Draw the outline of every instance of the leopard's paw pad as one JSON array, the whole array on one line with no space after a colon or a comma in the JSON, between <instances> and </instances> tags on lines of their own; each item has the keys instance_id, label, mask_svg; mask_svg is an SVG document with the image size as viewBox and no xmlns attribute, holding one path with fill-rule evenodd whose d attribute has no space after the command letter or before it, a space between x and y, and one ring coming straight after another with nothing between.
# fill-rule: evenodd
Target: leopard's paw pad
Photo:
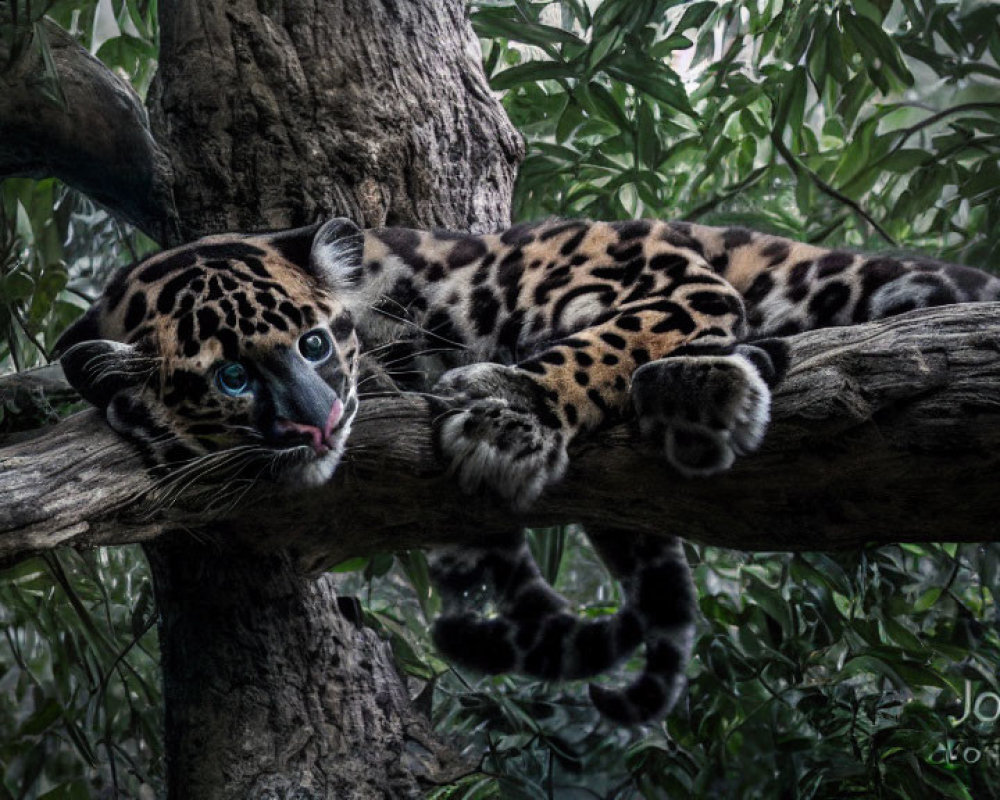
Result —
<instances>
[{"instance_id":1,"label":"leopard's paw pad","mask_svg":"<svg viewBox=\"0 0 1000 800\"><path fill-rule=\"evenodd\" d=\"M770 390L753 363L738 353L727 355L681 356L659 360L642 366L633 376L632 396L643 435L663 446L667 461L684 475L695 476L708 475L729 469L736 457L757 449L762 441L770 415Z\"/></svg>"}]
</instances>

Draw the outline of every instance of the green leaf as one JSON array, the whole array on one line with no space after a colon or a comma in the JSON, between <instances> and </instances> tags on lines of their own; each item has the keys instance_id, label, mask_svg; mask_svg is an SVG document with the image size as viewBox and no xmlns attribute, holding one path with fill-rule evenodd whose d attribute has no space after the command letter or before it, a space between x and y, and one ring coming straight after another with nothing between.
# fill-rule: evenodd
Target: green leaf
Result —
<instances>
[{"instance_id":1,"label":"green leaf","mask_svg":"<svg viewBox=\"0 0 1000 800\"><path fill-rule=\"evenodd\" d=\"M906 682L910 687L919 687L952 688L947 680L935 670L922 664L911 661L896 661L894 665L895 670Z\"/></svg>"},{"instance_id":2,"label":"green leaf","mask_svg":"<svg viewBox=\"0 0 1000 800\"><path fill-rule=\"evenodd\" d=\"M620 60L606 66L605 70L608 75L626 83L681 112L690 116L695 115L680 81L672 71L661 65L651 61L632 60L624 61Z\"/></svg>"},{"instance_id":3,"label":"green leaf","mask_svg":"<svg viewBox=\"0 0 1000 800\"><path fill-rule=\"evenodd\" d=\"M342 561L330 568L330 571L335 573L360 571L368 566L370 559L367 557L356 557Z\"/></svg>"},{"instance_id":4,"label":"green leaf","mask_svg":"<svg viewBox=\"0 0 1000 800\"><path fill-rule=\"evenodd\" d=\"M425 620L430 620L437 611L437 605L434 601L434 596L431 583L427 558L424 552L417 550L410 550L395 555L417 597Z\"/></svg>"},{"instance_id":5,"label":"green leaf","mask_svg":"<svg viewBox=\"0 0 1000 800\"><path fill-rule=\"evenodd\" d=\"M35 290L36 283L29 274L21 268L4 277L0 286L0 294L6 303L13 303L30 299Z\"/></svg>"},{"instance_id":6,"label":"green leaf","mask_svg":"<svg viewBox=\"0 0 1000 800\"><path fill-rule=\"evenodd\" d=\"M653 169L658 165L661 151L660 143L657 133L655 120L649 107L646 103L640 103L638 109L638 116L636 130L638 155L640 163L648 168Z\"/></svg>"},{"instance_id":7,"label":"green leaf","mask_svg":"<svg viewBox=\"0 0 1000 800\"><path fill-rule=\"evenodd\" d=\"M876 163L881 170L905 174L912 172L931 160L932 155L923 150L913 148L895 151Z\"/></svg>"},{"instance_id":8,"label":"green leaf","mask_svg":"<svg viewBox=\"0 0 1000 800\"><path fill-rule=\"evenodd\" d=\"M594 74L610 56L617 54L625 39L625 31L617 31L611 34L597 37L592 41L584 58L585 64L585 73L588 77Z\"/></svg>"},{"instance_id":9,"label":"green leaf","mask_svg":"<svg viewBox=\"0 0 1000 800\"><path fill-rule=\"evenodd\" d=\"M571 100L566 106L560 115L556 126L555 137L557 142L563 142L571 140L574 136L575 132L586 122L586 118L580 105L576 102Z\"/></svg>"},{"instance_id":10,"label":"green leaf","mask_svg":"<svg viewBox=\"0 0 1000 800\"><path fill-rule=\"evenodd\" d=\"M922 643L913 632L909 630L899 622L891 617L879 614L880 620L888 637L898 645L907 649L912 653L920 653L925 649Z\"/></svg>"},{"instance_id":11,"label":"green leaf","mask_svg":"<svg viewBox=\"0 0 1000 800\"><path fill-rule=\"evenodd\" d=\"M602 118L610 122L622 131L631 129L632 125L622 105L606 87L592 80L585 88L587 95L594 109L600 114Z\"/></svg>"},{"instance_id":12,"label":"green leaf","mask_svg":"<svg viewBox=\"0 0 1000 800\"><path fill-rule=\"evenodd\" d=\"M513 19L507 16L506 9L480 9L472 18L474 28L479 35L488 38L503 38L544 48L559 45L584 46L585 42L572 32L560 28L521 18Z\"/></svg>"},{"instance_id":13,"label":"green leaf","mask_svg":"<svg viewBox=\"0 0 1000 800\"><path fill-rule=\"evenodd\" d=\"M706 22L713 12L718 9L718 4L714 2L693 2L686 5L685 10L679 21L672 30L672 34L681 34L693 28L699 28Z\"/></svg>"},{"instance_id":14,"label":"green leaf","mask_svg":"<svg viewBox=\"0 0 1000 800\"><path fill-rule=\"evenodd\" d=\"M559 80L577 77L575 64L538 60L524 63L504 70L491 78L490 82L493 89L498 90L509 89L519 85L549 80Z\"/></svg>"},{"instance_id":15,"label":"green leaf","mask_svg":"<svg viewBox=\"0 0 1000 800\"><path fill-rule=\"evenodd\" d=\"M755 575L748 573L746 594L759 606L767 612L780 626L785 637L793 636L794 630L789 603L781 596L780 589L773 588Z\"/></svg>"},{"instance_id":16,"label":"green leaf","mask_svg":"<svg viewBox=\"0 0 1000 800\"><path fill-rule=\"evenodd\" d=\"M774 123L774 127L780 136L785 130L790 132L794 141L801 129L807 93L807 74L804 67L797 66L788 73L785 79L777 102Z\"/></svg>"},{"instance_id":17,"label":"green leaf","mask_svg":"<svg viewBox=\"0 0 1000 800\"><path fill-rule=\"evenodd\" d=\"M687 37L679 34L675 34L668 37L657 42L647 51L652 58L658 59L669 55L678 50L685 50L692 47L694 43Z\"/></svg>"},{"instance_id":18,"label":"green leaf","mask_svg":"<svg viewBox=\"0 0 1000 800\"><path fill-rule=\"evenodd\" d=\"M918 613L926 611L935 605L940 597L943 591L941 587L932 587L923 592L913 604L913 610Z\"/></svg>"},{"instance_id":19,"label":"green leaf","mask_svg":"<svg viewBox=\"0 0 1000 800\"><path fill-rule=\"evenodd\" d=\"M567 531L566 527L553 527L533 530L529 538L532 554L546 581L552 586L556 583L561 568L566 547Z\"/></svg>"},{"instance_id":20,"label":"green leaf","mask_svg":"<svg viewBox=\"0 0 1000 800\"><path fill-rule=\"evenodd\" d=\"M838 43L830 40L830 31L833 27L828 17L824 15L815 23L814 35L810 43L808 57L809 73L821 90L827 77L827 65L829 58L827 51L829 47L836 47Z\"/></svg>"},{"instance_id":21,"label":"green leaf","mask_svg":"<svg viewBox=\"0 0 1000 800\"><path fill-rule=\"evenodd\" d=\"M922 777L927 786L936 791L939 797L950 798L957 800L974 800L974 797L958 775L947 773L942 773L930 768L924 770Z\"/></svg>"},{"instance_id":22,"label":"green leaf","mask_svg":"<svg viewBox=\"0 0 1000 800\"><path fill-rule=\"evenodd\" d=\"M365 570L365 575L368 579L381 577L387 573L392 567L394 559L393 554L387 553L380 553L372 556Z\"/></svg>"},{"instance_id":23,"label":"green leaf","mask_svg":"<svg viewBox=\"0 0 1000 800\"><path fill-rule=\"evenodd\" d=\"M862 654L849 659L835 677L839 682L860 674L873 674L888 679L896 689L902 690L907 688L906 683L896 670L882 659L872 655Z\"/></svg>"},{"instance_id":24,"label":"green leaf","mask_svg":"<svg viewBox=\"0 0 1000 800\"><path fill-rule=\"evenodd\" d=\"M856 47L869 66L869 74L883 92L889 92L888 84L880 83L881 69L888 69L906 86L913 86L914 77L905 65L896 46L880 26L867 17L853 14L845 6L839 9L839 18L845 30L852 38Z\"/></svg>"},{"instance_id":25,"label":"green leaf","mask_svg":"<svg viewBox=\"0 0 1000 800\"><path fill-rule=\"evenodd\" d=\"M121 30L118 23L112 0L98 0L94 17L89 49L92 54L96 54L105 42L121 37Z\"/></svg>"},{"instance_id":26,"label":"green leaf","mask_svg":"<svg viewBox=\"0 0 1000 800\"><path fill-rule=\"evenodd\" d=\"M770 129L763 124L757 117L753 110L749 108L742 108L739 113L739 119L744 129L759 139L764 139L769 135Z\"/></svg>"},{"instance_id":27,"label":"green leaf","mask_svg":"<svg viewBox=\"0 0 1000 800\"><path fill-rule=\"evenodd\" d=\"M372 617L377 620L377 624L388 634L396 663L406 674L425 680L431 680L435 678L438 671L434 665L420 655L410 642L410 634L408 630L387 614L373 613Z\"/></svg>"},{"instance_id":28,"label":"green leaf","mask_svg":"<svg viewBox=\"0 0 1000 800\"><path fill-rule=\"evenodd\" d=\"M19 735L26 736L40 735L53 725L63 715L63 707L54 699L50 698L22 724L19 731Z\"/></svg>"}]
</instances>

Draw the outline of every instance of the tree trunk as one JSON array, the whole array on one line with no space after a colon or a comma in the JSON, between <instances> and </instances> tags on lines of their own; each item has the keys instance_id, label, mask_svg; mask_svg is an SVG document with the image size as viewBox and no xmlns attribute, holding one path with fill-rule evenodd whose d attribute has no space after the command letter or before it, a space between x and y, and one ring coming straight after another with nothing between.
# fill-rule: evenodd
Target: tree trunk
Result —
<instances>
[{"instance_id":1,"label":"tree trunk","mask_svg":"<svg viewBox=\"0 0 1000 800\"><path fill-rule=\"evenodd\" d=\"M313 222L319 215L342 214L367 227L402 225L477 230L496 229L509 222L511 185L523 151L521 140L491 93L482 71L480 49L461 0L336 0L320 3L291 0L280 2L162 0L160 70L151 90L150 109L154 132L168 151L174 175L174 192L184 240L220 231L286 227Z\"/></svg>"},{"instance_id":2,"label":"tree trunk","mask_svg":"<svg viewBox=\"0 0 1000 800\"><path fill-rule=\"evenodd\" d=\"M348 614L341 613L330 580L306 580L297 574L285 553L258 555L239 547L196 546L186 531L166 533L149 552L159 610L166 711L166 753L169 760L169 796L173 798L400 798L421 796L416 786L438 782L466 769L436 742L427 720L410 711L406 687L393 668L389 645L351 616L351 604L341 602Z\"/></svg>"},{"instance_id":3,"label":"tree trunk","mask_svg":"<svg viewBox=\"0 0 1000 800\"><path fill-rule=\"evenodd\" d=\"M150 103L153 128L171 163L181 239L224 231L287 227L332 214L349 216L363 225L398 224L486 229L508 223L511 185L521 151L520 140L489 91L478 60L478 45L460 0L304 2L160 0L161 54ZM302 579L287 554L261 557L198 543L198 536L179 534L147 545L160 604L170 796L187 800L270 797L362 798L418 796L419 787L453 777L448 752L429 735L427 722L414 711L385 645L369 632L357 630L337 612L331 578Z\"/></svg>"}]
</instances>

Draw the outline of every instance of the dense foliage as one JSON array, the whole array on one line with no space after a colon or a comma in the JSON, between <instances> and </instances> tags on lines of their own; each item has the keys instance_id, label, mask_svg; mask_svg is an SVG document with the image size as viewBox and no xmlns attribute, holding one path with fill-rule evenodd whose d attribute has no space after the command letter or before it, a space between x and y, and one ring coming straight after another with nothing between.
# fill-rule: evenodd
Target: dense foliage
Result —
<instances>
[{"instance_id":1,"label":"dense foliage","mask_svg":"<svg viewBox=\"0 0 1000 800\"><path fill-rule=\"evenodd\" d=\"M516 215L525 219L551 214L613 218L669 215L691 220L732 221L810 241L928 249L968 263L996 264L1000 246L996 232L1000 214L1000 104L997 100L1000 52L999 12L995 3L885 2L657 2L653 0L607 0L599 4L568 0L562 3L518 2L480 7L474 22L486 42L485 62L495 88L504 90L507 112L529 140L529 155L521 170Z\"/></svg>"},{"instance_id":2,"label":"dense foliage","mask_svg":"<svg viewBox=\"0 0 1000 800\"><path fill-rule=\"evenodd\" d=\"M871 248L917 248L983 267L998 263L1000 237L1000 7L992 3L919 0L668 2L653 0L518 0L473 7L488 74L529 145L515 196L518 219L555 214L613 218L653 216L742 224L813 241ZM434 793L435 798L842 797L1000 797L1000 610L1000 546L901 546L837 554L754 554L690 547L704 620L685 701L664 724L632 731L611 728L596 717L580 687L458 673L435 657L425 633L438 603L419 552L342 564L345 586L366 601L369 621L392 639L400 665L426 690L440 729L461 734L469 753L482 754L481 772ZM158 728L160 704L148 577L138 552L123 548L89 555L61 554L19 565L0 579L0 798L88 797L107 786L128 797L147 797L160 780ZM0 190L0 372L43 362L55 335L80 309L111 266L149 247L77 195L50 181L7 180ZM0 31L6 42L44 48L44 40L25 38L43 9L144 92L153 70L156 44L155 2L99 0L34 7L17 0L18 17ZM587 614L611 613L619 597L576 530L537 532L533 545L547 573ZM980 713L956 726L969 691ZM0 432L18 425L17 409L7 409ZM636 659L615 678L622 681L642 663Z\"/></svg>"}]
</instances>

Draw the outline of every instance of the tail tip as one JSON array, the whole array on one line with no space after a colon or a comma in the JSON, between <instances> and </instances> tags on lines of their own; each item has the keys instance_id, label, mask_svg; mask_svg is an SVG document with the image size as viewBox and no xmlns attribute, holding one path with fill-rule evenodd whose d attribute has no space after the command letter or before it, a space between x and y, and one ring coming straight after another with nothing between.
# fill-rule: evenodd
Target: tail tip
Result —
<instances>
[{"instance_id":1,"label":"tail tip","mask_svg":"<svg viewBox=\"0 0 1000 800\"><path fill-rule=\"evenodd\" d=\"M611 722L623 725L635 725L657 721L666 715L672 708L674 699L669 696L656 680L647 675L639 679L636 683L624 690L608 689L593 683L588 686L591 701L600 713Z\"/></svg>"}]
</instances>

